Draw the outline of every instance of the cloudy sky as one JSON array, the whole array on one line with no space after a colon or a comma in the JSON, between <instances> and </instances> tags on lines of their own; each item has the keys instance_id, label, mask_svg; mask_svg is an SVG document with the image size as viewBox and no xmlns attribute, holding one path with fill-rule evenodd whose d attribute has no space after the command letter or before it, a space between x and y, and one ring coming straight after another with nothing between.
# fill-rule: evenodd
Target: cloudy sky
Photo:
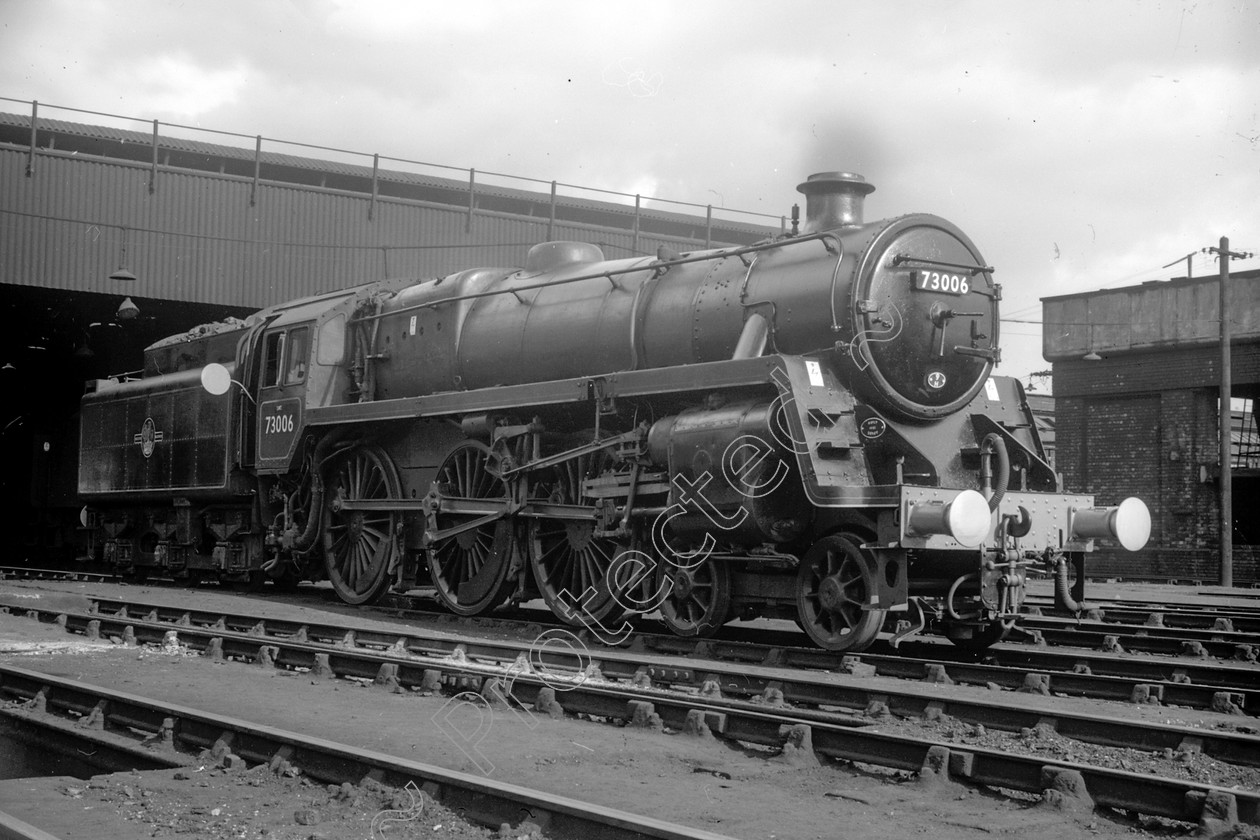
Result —
<instances>
[{"instance_id":1,"label":"cloudy sky","mask_svg":"<svg viewBox=\"0 0 1260 840\"><path fill-rule=\"evenodd\" d=\"M286 0L0 0L0 96L96 111L774 214L785 214L799 197L793 187L809 173L836 168L859 172L878 187L867 203L867 220L919 210L948 217L971 235L1005 287L1002 373L1023 377L1043 368L1039 325L1041 297L1184 275L1184 266L1160 267L1229 235L1233 248L1260 251L1260 4L1251 0L1023 0L902 0L549 2ZM1200 254L1194 274L1215 274L1216 264ZM91 121L83 116L40 110L48 116Z\"/></svg>"}]
</instances>

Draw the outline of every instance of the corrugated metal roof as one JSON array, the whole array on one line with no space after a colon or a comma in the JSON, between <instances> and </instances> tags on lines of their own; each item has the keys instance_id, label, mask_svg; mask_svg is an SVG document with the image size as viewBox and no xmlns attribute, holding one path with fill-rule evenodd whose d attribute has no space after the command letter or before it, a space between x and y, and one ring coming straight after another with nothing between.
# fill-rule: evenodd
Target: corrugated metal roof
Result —
<instances>
[{"instance_id":1,"label":"corrugated metal roof","mask_svg":"<svg viewBox=\"0 0 1260 840\"><path fill-rule=\"evenodd\" d=\"M285 181L276 168L289 168L304 172L371 180L373 167L262 150L257 159L267 181ZM152 150L153 133L53 119L39 116L36 135L57 135L61 137L79 137ZM194 140L158 133L158 147L160 151L204 156L220 161L239 161L254 164L255 149ZM381 169L376 173L379 182L467 195L468 181L396 170ZM557 195L557 206L581 212L605 214L626 219L629 228L635 215L633 207L621 203ZM483 201L494 198L550 206L550 194L478 182L475 193ZM774 230L771 226L747 224L714 218L711 225L717 240L726 239L717 232L738 234L737 239L763 236ZM640 220L682 225L693 229L705 221L698 216L652 209L641 209ZM30 132L30 115L0 113L0 126ZM191 167L189 161L174 161L164 166L205 169L210 167ZM23 146L29 141L23 136Z\"/></svg>"},{"instance_id":2,"label":"corrugated metal roof","mask_svg":"<svg viewBox=\"0 0 1260 840\"><path fill-rule=\"evenodd\" d=\"M168 300L257 308L378 279L434 277L472 266L521 266L529 247L548 237L548 219L482 209L471 218L465 207L384 196L370 213L369 195L290 182L263 182L255 192L248 177L175 167L160 169L153 190L146 162L57 150L47 152L35 162L34 177L26 177L27 152L19 146L0 143L0 214L5 230L0 256L0 283ZM704 241L644 232L636 239L628 228L560 219L551 231L552 238L590 241L601 245L611 257L655 253L662 244L679 251L700 248ZM123 287L109 276L122 266L138 277Z\"/></svg>"}]
</instances>

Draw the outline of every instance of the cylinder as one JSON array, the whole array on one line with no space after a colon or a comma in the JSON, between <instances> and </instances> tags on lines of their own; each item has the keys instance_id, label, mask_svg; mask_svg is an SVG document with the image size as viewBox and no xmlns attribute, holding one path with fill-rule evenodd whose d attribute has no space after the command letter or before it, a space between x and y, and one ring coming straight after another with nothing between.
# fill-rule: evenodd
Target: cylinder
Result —
<instances>
[{"instance_id":1,"label":"cylinder","mask_svg":"<svg viewBox=\"0 0 1260 840\"><path fill-rule=\"evenodd\" d=\"M808 507L792 454L776 439L776 404L750 401L685 411L654 423L648 433L648 452L653 462L668 469L674 483L671 498L677 509L667 518L669 535L687 541L701 542L705 535L719 530L725 543L748 545L787 541L800 535L808 524Z\"/></svg>"}]
</instances>

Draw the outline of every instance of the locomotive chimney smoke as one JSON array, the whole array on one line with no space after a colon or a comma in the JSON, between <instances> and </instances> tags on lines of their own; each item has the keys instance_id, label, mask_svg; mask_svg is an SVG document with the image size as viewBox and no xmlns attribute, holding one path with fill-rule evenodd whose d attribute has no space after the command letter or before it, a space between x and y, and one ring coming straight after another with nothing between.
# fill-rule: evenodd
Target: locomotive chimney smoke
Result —
<instances>
[{"instance_id":1,"label":"locomotive chimney smoke","mask_svg":"<svg viewBox=\"0 0 1260 840\"><path fill-rule=\"evenodd\" d=\"M797 190L806 196L806 221L802 232L808 234L844 226L862 225L863 221L863 204L865 196L874 191L875 187L858 174L834 171L818 173L808 176L807 180L797 186Z\"/></svg>"}]
</instances>

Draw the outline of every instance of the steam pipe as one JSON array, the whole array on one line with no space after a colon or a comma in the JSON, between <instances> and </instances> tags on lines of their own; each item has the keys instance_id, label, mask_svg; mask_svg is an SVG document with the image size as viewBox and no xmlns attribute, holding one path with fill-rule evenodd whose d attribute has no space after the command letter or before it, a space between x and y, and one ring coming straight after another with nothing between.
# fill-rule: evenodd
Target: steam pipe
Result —
<instances>
[{"instance_id":1,"label":"steam pipe","mask_svg":"<svg viewBox=\"0 0 1260 840\"><path fill-rule=\"evenodd\" d=\"M978 579L978 573L969 573L958 578L952 583L946 595L945 604L947 612L951 619L958 621L962 621L976 617L976 615L964 616L960 615L956 610L954 606L954 599L960 586L966 581L974 579Z\"/></svg>"},{"instance_id":2,"label":"steam pipe","mask_svg":"<svg viewBox=\"0 0 1260 840\"><path fill-rule=\"evenodd\" d=\"M307 551L313 546L321 525L325 490L322 471L329 449L341 435L335 431L323 437L318 443L312 455L311 480L311 493L310 510L303 533L295 540L294 549L299 553Z\"/></svg>"},{"instance_id":3,"label":"steam pipe","mask_svg":"<svg viewBox=\"0 0 1260 840\"><path fill-rule=\"evenodd\" d=\"M763 315L754 312L748 316L731 358L734 360L760 357L765 352L769 331L769 323Z\"/></svg>"},{"instance_id":4,"label":"steam pipe","mask_svg":"<svg viewBox=\"0 0 1260 840\"><path fill-rule=\"evenodd\" d=\"M1074 600L1071 594L1071 587L1068 581L1068 565L1066 557L1060 556L1056 564L1054 574L1054 583L1057 602L1061 604L1070 612L1079 613L1083 611L1084 605Z\"/></svg>"},{"instance_id":5,"label":"steam pipe","mask_svg":"<svg viewBox=\"0 0 1260 840\"><path fill-rule=\"evenodd\" d=\"M990 433L985 436L980 446L981 464L981 482L982 490L991 512L997 510L1009 486L1010 461L1005 442L1001 436L995 433ZM992 467L992 456L997 455L998 471L995 485Z\"/></svg>"},{"instance_id":6,"label":"steam pipe","mask_svg":"<svg viewBox=\"0 0 1260 840\"><path fill-rule=\"evenodd\" d=\"M687 256L667 260L635 261L634 265L625 268L609 269L530 284L448 297L405 306L369 315L360 315L353 318L351 323L358 324L429 308L433 308L452 303L474 300L580 282L596 278L602 278L672 267L678 265L718 260L771 250L819 239L830 252L837 247L838 238L831 231L821 231L781 240L776 240L694 256Z\"/></svg>"}]
</instances>

